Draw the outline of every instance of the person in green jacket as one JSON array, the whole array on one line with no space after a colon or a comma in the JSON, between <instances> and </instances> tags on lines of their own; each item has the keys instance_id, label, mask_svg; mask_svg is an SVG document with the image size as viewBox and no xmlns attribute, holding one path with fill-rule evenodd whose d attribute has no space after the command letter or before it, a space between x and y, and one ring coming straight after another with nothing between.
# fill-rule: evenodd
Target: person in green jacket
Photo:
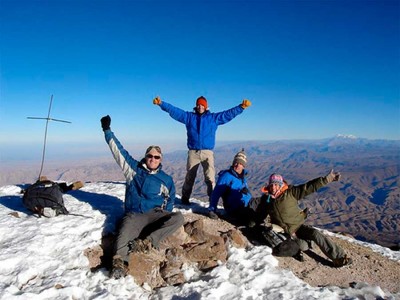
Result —
<instances>
[{"instance_id":1,"label":"person in green jacket","mask_svg":"<svg viewBox=\"0 0 400 300\"><path fill-rule=\"evenodd\" d=\"M269 178L268 184L262 188L263 196L251 199L249 206L253 213L253 218L255 222L259 224L263 223L267 216L269 215L272 224L278 225L284 229L285 233L296 239L314 242L328 258L332 260L334 267L341 267L352 263L352 259L347 256L343 249L314 227L304 224L307 216L307 210L301 210L298 205L298 201L311 194L327 184L340 179L340 173L332 170L328 175L311 180L304 184L294 186L288 185L281 175L277 174L272 174Z\"/></svg>"}]
</instances>

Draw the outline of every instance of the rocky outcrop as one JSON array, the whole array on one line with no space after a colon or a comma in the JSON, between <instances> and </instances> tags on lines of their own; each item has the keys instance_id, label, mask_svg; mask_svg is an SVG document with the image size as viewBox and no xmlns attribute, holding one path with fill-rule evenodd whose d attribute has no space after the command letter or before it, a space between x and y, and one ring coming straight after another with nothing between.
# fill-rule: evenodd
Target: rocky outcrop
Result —
<instances>
[{"instance_id":1,"label":"rocky outcrop","mask_svg":"<svg viewBox=\"0 0 400 300\"><path fill-rule=\"evenodd\" d=\"M128 274L132 275L138 285L147 285L154 288L170 285L176 285L186 282L185 273L186 268L192 267L201 271L208 271L222 263L225 263L228 257L228 245L240 248L244 248L248 245L248 241L244 235L232 225L222 220L213 220L201 215L193 214L185 214L185 224L172 235L162 242L159 249L153 249L148 253L132 253L130 257ZM95 269L101 266L104 261L101 257L106 253L111 253L107 249L99 247L94 247L84 251L89 260L91 269ZM110 243L103 240L103 245Z\"/></svg>"},{"instance_id":2,"label":"rocky outcrop","mask_svg":"<svg viewBox=\"0 0 400 300\"><path fill-rule=\"evenodd\" d=\"M214 220L195 214L185 214L185 225L163 242L159 250L155 250L148 254L131 255L130 273L139 285L148 285L154 288L169 285L176 285L186 282L184 270L191 266L199 270L207 271L228 259L227 248L229 244L239 248L251 246L245 236L231 224L221 220ZM379 287L399 296L400 288L398 282L400 275L399 262L385 257L369 248L331 235L332 240L344 249L347 254L353 259L353 264L340 268L334 268L331 261L316 246L304 253L304 261L302 262L290 257L276 257L279 262L279 267L291 271L300 279L314 287L323 286L336 286L345 288L366 284ZM93 271L98 268L109 268L112 255L113 236L104 236L102 245L85 250L85 254L89 260L90 267ZM244 230L244 234L254 242L253 237Z\"/></svg>"}]
</instances>

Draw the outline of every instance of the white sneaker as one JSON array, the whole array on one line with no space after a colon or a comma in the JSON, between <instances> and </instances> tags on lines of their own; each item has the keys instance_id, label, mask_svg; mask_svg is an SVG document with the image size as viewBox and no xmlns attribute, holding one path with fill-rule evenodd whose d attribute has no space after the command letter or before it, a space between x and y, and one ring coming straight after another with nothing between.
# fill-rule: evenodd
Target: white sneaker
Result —
<instances>
[{"instance_id":1,"label":"white sneaker","mask_svg":"<svg viewBox=\"0 0 400 300\"><path fill-rule=\"evenodd\" d=\"M57 215L56 212L56 210L49 207L45 207L43 210L43 214L44 216L49 218L54 217Z\"/></svg>"}]
</instances>

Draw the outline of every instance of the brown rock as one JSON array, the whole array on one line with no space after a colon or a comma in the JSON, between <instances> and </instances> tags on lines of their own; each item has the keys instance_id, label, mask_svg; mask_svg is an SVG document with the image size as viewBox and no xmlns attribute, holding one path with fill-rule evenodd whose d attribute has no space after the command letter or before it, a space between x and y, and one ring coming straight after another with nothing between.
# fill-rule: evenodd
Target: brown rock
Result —
<instances>
[{"instance_id":1,"label":"brown rock","mask_svg":"<svg viewBox=\"0 0 400 300\"><path fill-rule=\"evenodd\" d=\"M89 262L89 265L90 269L94 269L100 265L101 265L101 258L103 255L103 250L101 246L96 246L92 248L88 248L84 250L84 255L88 258Z\"/></svg>"},{"instance_id":2,"label":"brown rock","mask_svg":"<svg viewBox=\"0 0 400 300\"><path fill-rule=\"evenodd\" d=\"M18 218L20 218L19 214L17 213L19 212L10 212L8 215Z\"/></svg>"},{"instance_id":3,"label":"brown rock","mask_svg":"<svg viewBox=\"0 0 400 300\"><path fill-rule=\"evenodd\" d=\"M222 220L212 220L201 215L193 214L188 214L184 216L185 218L185 224L161 243L159 249L153 249L148 253L132 253L130 257L128 274L132 275L138 285L148 284L151 288L155 288L164 286L181 284L186 281L183 270L185 267L190 266L202 271L207 271L217 266L222 262L226 262L228 254L227 250L229 245L243 248L248 245L247 239L232 225ZM88 258L91 269L97 268L103 266L109 259L102 256L111 256L112 239L108 236L102 238L102 243L103 249L99 246L85 250L85 254Z\"/></svg>"},{"instance_id":4,"label":"brown rock","mask_svg":"<svg viewBox=\"0 0 400 300\"><path fill-rule=\"evenodd\" d=\"M152 251L148 254L142 253L133 253L130 255L129 266L128 274L134 277L135 281L138 285L142 285L146 283L151 287L159 287L167 285L161 276L160 271L160 266L161 256L159 251Z\"/></svg>"}]
</instances>

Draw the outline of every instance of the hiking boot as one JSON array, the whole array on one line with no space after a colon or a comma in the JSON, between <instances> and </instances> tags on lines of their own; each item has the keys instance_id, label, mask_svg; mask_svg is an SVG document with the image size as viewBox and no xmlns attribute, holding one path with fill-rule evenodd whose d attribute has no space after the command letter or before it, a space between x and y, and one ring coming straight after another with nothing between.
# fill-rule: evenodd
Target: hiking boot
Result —
<instances>
[{"instance_id":1,"label":"hiking boot","mask_svg":"<svg viewBox=\"0 0 400 300\"><path fill-rule=\"evenodd\" d=\"M185 205L190 205L190 203L189 198L185 197L181 197L181 203Z\"/></svg>"},{"instance_id":2,"label":"hiking boot","mask_svg":"<svg viewBox=\"0 0 400 300\"><path fill-rule=\"evenodd\" d=\"M139 253L148 253L152 248L152 244L150 240L146 239L142 240L143 239L136 239L134 240L129 242L128 245L129 249L128 253L136 252Z\"/></svg>"},{"instance_id":3,"label":"hiking boot","mask_svg":"<svg viewBox=\"0 0 400 300\"><path fill-rule=\"evenodd\" d=\"M293 256L293 258L301 262L304 262L304 258L303 253L304 252L300 251L298 253Z\"/></svg>"},{"instance_id":4,"label":"hiking boot","mask_svg":"<svg viewBox=\"0 0 400 300\"><path fill-rule=\"evenodd\" d=\"M71 187L72 190L77 190L83 187L84 186L83 182L79 181L76 181L78 182L74 182L72 185L72 189Z\"/></svg>"},{"instance_id":5,"label":"hiking boot","mask_svg":"<svg viewBox=\"0 0 400 300\"><path fill-rule=\"evenodd\" d=\"M218 215L213 211L209 211L208 213L208 217L215 220L219 219Z\"/></svg>"},{"instance_id":6,"label":"hiking boot","mask_svg":"<svg viewBox=\"0 0 400 300\"><path fill-rule=\"evenodd\" d=\"M117 255L113 257L112 265L112 269L110 273L110 277L116 279L126 276L127 272L127 266L119 255Z\"/></svg>"},{"instance_id":7,"label":"hiking boot","mask_svg":"<svg viewBox=\"0 0 400 300\"><path fill-rule=\"evenodd\" d=\"M333 263L334 267L339 268L348 265L352 264L353 260L349 257L346 255L345 255L341 258L333 259Z\"/></svg>"}]
</instances>

